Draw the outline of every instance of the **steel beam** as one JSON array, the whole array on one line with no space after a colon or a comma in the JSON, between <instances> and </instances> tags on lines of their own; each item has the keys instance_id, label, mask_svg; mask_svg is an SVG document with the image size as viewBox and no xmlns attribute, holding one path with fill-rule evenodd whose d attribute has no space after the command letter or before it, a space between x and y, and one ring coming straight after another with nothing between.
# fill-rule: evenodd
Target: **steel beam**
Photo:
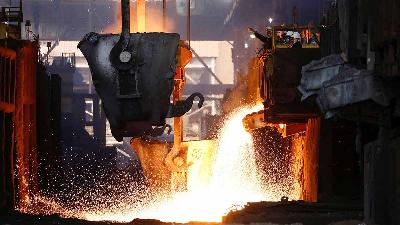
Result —
<instances>
[{"instance_id":1,"label":"steel beam","mask_svg":"<svg viewBox=\"0 0 400 225\"><path fill-rule=\"evenodd\" d=\"M190 49L195 56L204 67L215 79L219 84L223 84L223 83L218 77L207 65L204 61L196 52L191 46Z\"/></svg>"}]
</instances>

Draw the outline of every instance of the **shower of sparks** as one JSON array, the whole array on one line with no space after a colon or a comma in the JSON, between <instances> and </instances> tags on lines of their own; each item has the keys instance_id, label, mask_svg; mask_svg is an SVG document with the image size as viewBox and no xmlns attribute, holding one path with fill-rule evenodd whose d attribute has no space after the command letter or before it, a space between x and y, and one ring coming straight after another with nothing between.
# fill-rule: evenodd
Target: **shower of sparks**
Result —
<instances>
[{"instance_id":1,"label":"shower of sparks","mask_svg":"<svg viewBox=\"0 0 400 225\"><path fill-rule=\"evenodd\" d=\"M289 179L293 181L295 176L288 174L283 181L268 181L268 175L262 174L258 163L266 163L279 169L279 162L264 162L256 159L256 154L252 136L245 129L242 121L245 116L263 109L262 105L240 108L229 116L221 128L216 141L216 149L214 149L213 157L198 157L197 161L213 161L205 164L211 165L210 174L206 182L204 180L204 173L200 176L200 168L196 162L189 166L187 191L172 194L158 193L152 193L148 188L145 182L138 181L129 174L105 177L101 175L94 183L84 186L72 183L60 195L56 194L45 193L45 197L35 199L44 206L47 214L58 214L62 216L78 218L93 221L108 221L129 222L136 218L145 219L156 219L166 222L187 222L191 221L208 222L220 222L223 216L231 209L244 206L247 202L270 201L278 201L283 195L293 199L300 199L300 186L290 185ZM22 211L34 213L44 213L29 209L21 209Z\"/></svg>"}]
</instances>

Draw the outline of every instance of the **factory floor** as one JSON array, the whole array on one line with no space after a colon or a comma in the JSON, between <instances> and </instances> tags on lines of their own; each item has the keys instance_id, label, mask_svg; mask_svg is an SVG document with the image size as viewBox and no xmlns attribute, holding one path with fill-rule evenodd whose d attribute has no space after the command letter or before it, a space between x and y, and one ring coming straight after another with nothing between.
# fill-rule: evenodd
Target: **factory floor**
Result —
<instances>
[{"instance_id":1,"label":"factory floor","mask_svg":"<svg viewBox=\"0 0 400 225\"><path fill-rule=\"evenodd\" d=\"M327 204L315 203L291 202L282 203L264 202L250 203L242 209L230 213L225 216L222 223L212 223L192 222L186 224L195 225L209 225L226 224L239 225L243 224L258 225L365 225L362 221L362 210L358 205L344 204ZM58 215L48 216L31 215L15 213L9 213L0 215L0 225L18 225L22 224L45 225L104 225L108 224L139 225L163 225L172 224L177 225L180 223L166 223L156 220L142 220L138 219L128 223L95 222L73 219L60 218Z\"/></svg>"}]
</instances>

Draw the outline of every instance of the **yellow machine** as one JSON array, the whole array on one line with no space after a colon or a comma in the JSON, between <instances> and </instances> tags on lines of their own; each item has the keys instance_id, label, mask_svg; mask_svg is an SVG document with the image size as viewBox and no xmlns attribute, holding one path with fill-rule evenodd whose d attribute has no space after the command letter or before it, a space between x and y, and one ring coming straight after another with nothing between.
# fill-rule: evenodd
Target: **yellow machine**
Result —
<instances>
[{"instance_id":1,"label":"yellow machine","mask_svg":"<svg viewBox=\"0 0 400 225\"><path fill-rule=\"evenodd\" d=\"M295 99L281 99L285 97L281 93L277 93L277 87L285 89L290 92L293 92L293 88L297 88L297 84L301 76L301 67L311 61L319 57L319 33L315 32L313 27L303 26L276 26L272 27L272 49L266 49L250 61L247 75L248 79L248 97L250 101L261 102L268 101L272 106L274 101L284 101L284 103L291 103ZM301 43L300 48L293 47L296 42ZM273 100L274 94L275 98L279 96L281 98ZM290 78L285 80L284 78Z\"/></svg>"},{"instance_id":2,"label":"yellow machine","mask_svg":"<svg viewBox=\"0 0 400 225\"><path fill-rule=\"evenodd\" d=\"M299 26L274 26L272 29L272 49L265 49L263 53L252 59L249 64L247 83L248 97L250 102L262 102L264 105L264 111L246 117L244 125L250 129L255 129L264 125L271 124L304 123L310 118L316 117L318 114L314 107L301 103L300 96L297 87L300 83L302 66L320 57L319 46L319 34L313 31L313 27ZM298 48L293 47L296 42L302 43Z\"/></svg>"}]
</instances>

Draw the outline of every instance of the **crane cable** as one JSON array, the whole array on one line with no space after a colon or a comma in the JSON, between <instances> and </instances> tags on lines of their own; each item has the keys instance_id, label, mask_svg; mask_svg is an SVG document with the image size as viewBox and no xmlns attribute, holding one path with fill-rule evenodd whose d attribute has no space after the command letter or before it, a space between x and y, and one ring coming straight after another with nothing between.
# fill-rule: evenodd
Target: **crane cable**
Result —
<instances>
[{"instance_id":1,"label":"crane cable","mask_svg":"<svg viewBox=\"0 0 400 225\"><path fill-rule=\"evenodd\" d=\"M187 38L189 46L190 49L191 35L191 0L186 0L188 1L187 12Z\"/></svg>"}]
</instances>

